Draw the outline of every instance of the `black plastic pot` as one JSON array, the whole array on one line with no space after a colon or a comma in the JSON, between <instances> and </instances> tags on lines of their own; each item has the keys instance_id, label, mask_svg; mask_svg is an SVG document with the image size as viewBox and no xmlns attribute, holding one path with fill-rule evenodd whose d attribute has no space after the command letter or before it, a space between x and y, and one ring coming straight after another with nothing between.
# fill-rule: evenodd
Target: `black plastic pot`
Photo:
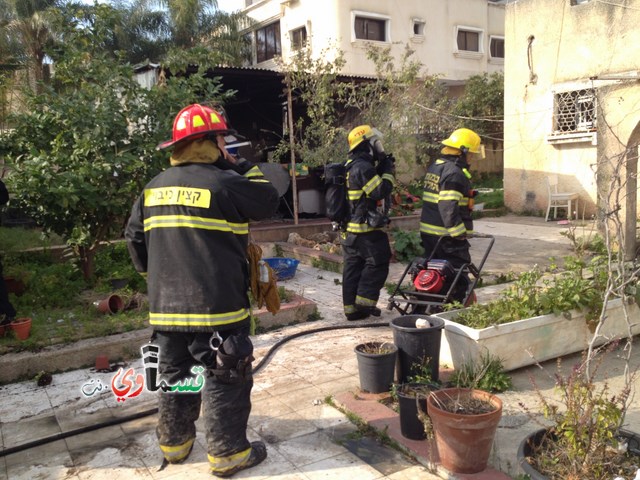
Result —
<instances>
[{"instance_id":1,"label":"black plastic pot","mask_svg":"<svg viewBox=\"0 0 640 480\"><path fill-rule=\"evenodd\" d=\"M527 458L534 455L535 448L539 446L548 433L548 429L543 428L533 432L523 439L519 446L517 453L517 457L518 463L523 472L529 476L531 480L550 480L548 476L543 475L527 462ZM618 435L627 441L628 445L628 451L637 456L640 456L640 436L632 432L624 430L620 430Z\"/></svg>"},{"instance_id":2,"label":"black plastic pot","mask_svg":"<svg viewBox=\"0 0 640 480\"><path fill-rule=\"evenodd\" d=\"M417 440L422 440L426 438L424 425L418 415L418 407L425 416L427 411L426 399L429 393L428 391L419 391L416 393L413 389L423 389L436 390L436 386L432 387L424 384L410 383L400 385L397 393L398 397L399 415L401 434L408 439Z\"/></svg>"},{"instance_id":3,"label":"black plastic pot","mask_svg":"<svg viewBox=\"0 0 640 480\"><path fill-rule=\"evenodd\" d=\"M371 342L357 345L355 351L357 356L360 384L361 390L372 393L380 393L389 391L390 387L394 380L396 366L397 348L394 344L383 342ZM369 353L364 350L378 349L390 350L389 352L381 353Z\"/></svg>"},{"instance_id":4,"label":"black plastic pot","mask_svg":"<svg viewBox=\"0 0 640 480\"><path fill-rule=\"evenodd\" d=\"M548 480L550 479L536 470L527 462L526 458L531 457L536 446L540 444L547 433L547 429L540 429L528 435L520 444L517 453L518 463L525 474L529 475L531 480Z\"/></svg>"},{"instance_id":5,"label":"black plastic pot","mask_svg":"<svg viewBox=\"0 0 640 480\"><path fill-rule=\"evenodd\" d=\"M423 366L430 370L431 380L435 382L439 381L439 360L442 331L444 327L444 321L439 318L427 315L405 315L394 319L390 322L393 332L394 343L398 347L399 367L399 383L408 383L410 377L423 373ZM427 319L431 326L426 328L416 328L417 319Z\"/></svg>"}]
</instances>

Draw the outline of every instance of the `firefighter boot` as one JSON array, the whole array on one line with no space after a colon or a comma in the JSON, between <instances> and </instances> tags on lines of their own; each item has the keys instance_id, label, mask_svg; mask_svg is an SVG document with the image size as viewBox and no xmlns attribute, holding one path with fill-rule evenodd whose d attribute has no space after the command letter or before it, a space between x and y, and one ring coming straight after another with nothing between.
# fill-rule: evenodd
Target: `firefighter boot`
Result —
<instances>
[{"instance_id":1,"label":"firefighter boot","mask_svg":"<svg viewBox=\"0 0 640 480\"><path fill-rule=\"evenodd\" d=\"M217 465L212 461L213 457L209 456L209 459L211 467L211 472L215 477L225 478L229 477L240 471L257 465L267 458L267 454L266 447L264 443L260 441L255 441L251 443L250 448L244 451L227 458L227 465L218 464ZM232 466L227 466L234 463L236 464Z\"/></svg>"}]
</instances>

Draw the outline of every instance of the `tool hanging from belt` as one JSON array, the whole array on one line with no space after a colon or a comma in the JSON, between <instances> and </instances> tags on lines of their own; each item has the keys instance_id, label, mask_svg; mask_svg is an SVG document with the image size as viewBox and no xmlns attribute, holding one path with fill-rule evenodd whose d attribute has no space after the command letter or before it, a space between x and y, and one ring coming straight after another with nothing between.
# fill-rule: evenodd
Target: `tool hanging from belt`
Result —
<instances>
[{"instance_id":1,"label":"tool hanging from belt","mask_svg":"<svg viewBox=\"0 0 640 480\"><path fill-rule=\"evenodd\" d=\"M216 355L216 368L208 368L207 372L209 376L215 376L218 381L231 384L243 381L251 371L251 365L254 359L253 354L253 345L249 337L245 335L230 335L224 342L218 331L214 331L209 341L209 345Z\"/></svg>"}]
</instances>

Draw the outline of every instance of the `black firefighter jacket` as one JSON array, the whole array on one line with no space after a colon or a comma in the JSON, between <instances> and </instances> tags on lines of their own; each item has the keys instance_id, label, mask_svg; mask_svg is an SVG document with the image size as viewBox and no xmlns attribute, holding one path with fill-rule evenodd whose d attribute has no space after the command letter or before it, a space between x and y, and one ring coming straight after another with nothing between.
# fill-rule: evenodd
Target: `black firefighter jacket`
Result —
<instances>
[{"instance_id":1,"label":"black firefighter jacket","mask_svg":"<svg viewBox=\"0 0 640 480\"><path fill-rule=\"evenodd\" d=\"M472 233L473 225L469 203L469 197L471 185L466 168L466 163L459 166L456 162L461 163L461 157L446 155L429 166L425 179L425 186L423 194L423 206L421 214L420 232L427 235L457 237Z\"/></svg>"},{"instance_id":2,"label":"black firefighter jacket","mask_svg":"<svg viewBox=\"0 0 640 480\"><path fill-rule=\"evenodd\" d=\"M249 278L247 256L249 221L268 218L273 215L279 203L277 191L262 175L256 165L243 175L229 170L222 170L212 164L188 163L169 168L150 181L134 205L125 233L131 257L136 270L147 277L151 326L158 331L209 331L240 327L249 323L249 302L248 298Z\"/></svg>"},{"instance_id":3,"label":"black firefighter jacket","mask_svg":"<svg viewBox=\"0 0 640 480\"><path fill-rule=\"evenodd\" d=\"M378 201L383 199L392 192L395 178L391 172L382 172L378 174L369 155L364 152L352 159L349 159L346 164L347 174L347 196L349 201L351 214L347 226L347 232L359 234L381 229L372 227L367 222L368 212L375 212Z\"/></svg>"}]
</instances>

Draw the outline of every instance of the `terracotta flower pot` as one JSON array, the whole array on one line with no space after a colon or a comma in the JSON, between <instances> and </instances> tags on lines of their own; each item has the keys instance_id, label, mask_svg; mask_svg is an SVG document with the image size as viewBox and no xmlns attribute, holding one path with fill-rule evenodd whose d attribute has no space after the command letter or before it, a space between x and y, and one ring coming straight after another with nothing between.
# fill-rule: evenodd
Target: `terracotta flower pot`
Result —
<instances>
[{"instance_id":1,"label":"terracotta flower pot","mask_svg":"<svg viewBox=\"0 0 640 480\"><path fill-rule=\"evenodd\" d=\"M30 335L31 326L32 322L31 318L25 317L23 318L18 318L13 321L10 325L11 329L15 332L16 337L21 340L26 340Z\"/></svg>"},{"instance_id":2,"label":"terracotta flower pot","mask_svg":"<svg viewBox=\"0 0 640 480\"><path fill-rule=\"evenodd\" d=\"M427 400L427 411L432 423L438 454L442 466L451 472L469 474L478 473L486 469L496 431L502 412L502 402L500 398L485 391L460 388L449 388L433 392L429 396ZM474 404L481 402L486 402L489 411L485 413L474 413L470 411L461 414L460 410L453 412L441 408L444 403L455 400L456 405L462 406L469 405L468 399L472 399Z\"/></svg>"},{"instance_id":3,"label":"terracotta flower pot","mask_svg":"<svg viewBox=\"0 0 640 480\"><path fill-rule=\"evenodd\" d=\"M116 313L120 311L124 308L124 302L122 298L118 295L113 294L107 298L99 301L97 305L98 310L103 313L107 313L112 314Z\"/></svg>"}]
</instances>

